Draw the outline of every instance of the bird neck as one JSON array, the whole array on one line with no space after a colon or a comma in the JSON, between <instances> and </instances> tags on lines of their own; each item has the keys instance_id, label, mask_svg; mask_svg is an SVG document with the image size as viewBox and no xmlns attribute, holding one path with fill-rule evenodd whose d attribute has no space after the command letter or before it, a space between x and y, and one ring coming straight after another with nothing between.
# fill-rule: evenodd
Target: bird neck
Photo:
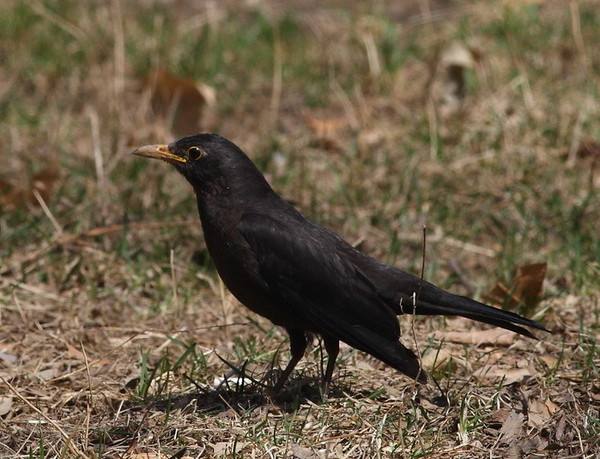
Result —
<instances>
[{"instance_id":1,"label":"bird neck","mask_svg":"<svg viewBox=\"0 0 600 459\"><path fill-rule=\"evenodd\" d=\"M262 174L255 168L255 174L241 173L233 174L193 185L197 198L198 208L203 225L226 220L237 220L242 214L258 207L267 200L271 200L276 195Z\"/></svg>"},{"instance_id":2,"label":"bird neck","mask_svg":"<svg viewBox=\"0 0 600 459\"><path fill-rule=\"evenodd\" d=\"M196 180L188 178L194 189L199 199L213 197L212 201L221 201L225 202L229 201L236 202L251 201L259 199L270 194L274 193L264 176L244 154L233 161L219 168L218 174L213 174L205 176L199 176Z\"/></svg>"},{"instance_id":3,"label":"bird neck","mask_svg":"<svg viewBox=\"0 0 600 459\"><path fill-rule=\"evenodd\" d=\"M259 194L254 189L253 192L242 193L234 187L230 187L227 189L222 189L217 192L214 188L210 190L206 188L196 189L197 206L206 241L210 252L213 245L211 241L217 241L221 238L223 234L228 234L234 226L235 227L246 212L251 212L260 207L265 200L270 201L275 194L270 188L266 192L263 188Z\"/></svg>"}]
</instances>

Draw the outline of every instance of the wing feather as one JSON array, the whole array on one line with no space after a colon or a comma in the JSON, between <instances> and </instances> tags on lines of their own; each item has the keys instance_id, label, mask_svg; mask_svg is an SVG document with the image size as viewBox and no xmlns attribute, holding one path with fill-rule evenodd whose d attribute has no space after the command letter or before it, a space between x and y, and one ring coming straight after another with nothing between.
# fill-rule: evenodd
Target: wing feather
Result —
<instances>
[{"instance_id":1,"label":"wing feather","mask_svg":"<svg viewBox=\"0 0 600 459\"><path fill-rule=\"evenodd\" d=\"M334 233L304 220L300 222L293 220L282 221L262 214L251 213L243 215L238 228L256 256L260 274L268 286L270 292L280 304L305 323L310 323L316 332L337 338L376 357L413 378L420 374L417 357L399 342L400 333L397 319L393 310L385 303L364 274L338 250L341 239Z\"/></svg>"}]
</instances>

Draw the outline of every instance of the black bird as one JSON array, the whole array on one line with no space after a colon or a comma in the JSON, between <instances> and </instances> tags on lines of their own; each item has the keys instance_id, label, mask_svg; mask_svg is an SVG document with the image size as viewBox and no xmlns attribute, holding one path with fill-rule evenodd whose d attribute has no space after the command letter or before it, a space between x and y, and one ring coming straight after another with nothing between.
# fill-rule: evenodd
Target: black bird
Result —
<instances>
[{"instance_id":1,"label":"black bird","mask_svg":"<svg viewBox=\"0 0 600 459\"><path fill-rule=\"evenodd\" d=\"M195 192L207 248L224 283L238 300L253 311L287 330L290 340L291 358L273 390L280 390L306 350L308 332L322 337L328 356L324 382L325 389L331 380L340 341L369 354L414 379L424 383L426 377L415 354L399 342L400 332L396 315L405 314L460 316L504 328L528 337L536 338L525 326L545 330L540 323L468 298L449 293L417 277L380 262L358 251L335 233L308 220L272 189L261 173L243 151L229 140L214 134L200 134L183 138L168 145L151 145L138 148L132 154L163 160L173 165L191 184Z\"/></svg>"}]
</instances>

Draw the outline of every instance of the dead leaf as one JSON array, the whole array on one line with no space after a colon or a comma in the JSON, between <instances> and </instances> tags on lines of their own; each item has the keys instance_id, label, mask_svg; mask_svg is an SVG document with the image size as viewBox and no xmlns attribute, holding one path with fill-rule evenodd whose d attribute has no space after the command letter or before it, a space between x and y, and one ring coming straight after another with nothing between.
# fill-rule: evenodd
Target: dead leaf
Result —
<instances>
[{"instance_id":1,"label":"dead leaf","mask_svg":"<svg viewBox=\"0 0 600 459\"><path fill-rule=\"evenodd\" d=\"M529 407L528 410L528 423L530 427L541 428L545 426L559 409L557 405L550 400L543 401L535 399L528 402Z\"/></svg>"},{"instance_id":2,"label":"dead leaf","mask_svg":"<svg viewBox=\"0 0 600 459\"><path fill-rule=\"evenodd\" d=\"M512 443L509 447L507 452L506 453L506 459L522 459L522 454L519 448L516 444Z\"/></svg>"},{"instance_id":3,"label":"dead leaf","mask_svg":"<svg viewBox=\"0 0 600 459\"><path fill-rule=\"evenodd\" d=\"M50 164L50 165L36 173L31 178L31 182L30 186L31 190L31 195L29 198L31 202L38 203L33 196L33 190L37 190L46 203L51 198L51 194L59 177L58 169L55 164Z\"/></svg>"},{"instance_id":4,"label":"dead leaf","mask_svg":"<svg viewBox=\"0 0 600 459\"><path fill-rule=\"evenodd\" d=\"M50 367L50 368L36 372L35 375L36 376L44 381L48 381L56 377L58 374L56 367Z\"/></svg>"},{"instance_id":5,"label":"dead leaf","mask_svg":"<svg viewBox=\"0 0 600 459\"><path fill-rule=\"evenodd\" d=\"M515 338L515 334L509 331L502 329L489 329L487 330L478 330L456 331L443 332L439 331L434 332L434 338L455 343L476 345L491 344L498 346L508 346L514 343Z\"/></svg>"},{"instance_id":6,"label":"dead leaf","mask_svg":"<svg viewBox=\"0 0 600 459\"><path fill-rule=\"evenodd\" d=\"M114 337L112 336L107 338L110 345L114 348L121 347L127 347L131 346L134 340L135 339L133 339L129 337Z\"/></svg>"},{"instance_id":7,"label":"dead leaf","mask_svg":"<svg viewBox=\"0 0 600 459\"><path fill-rule=\"evenodd\" d=\"M547 264L544 262L519 266L509 288L499 281L490 292L485 296L488 301L501 306L507 306L513 308L521 304L530 308L536 305L540 298L542 293L543 282L546 274Z\"/></svg>"},{"instance_id":8,"label":"dead leaf","mask_svg":"<svg viewBox=\"0 0 600 459\"><path fill-rule=\"evenodd\" d=\"M548 439L542 438L539 434L534 436L528 436L523 438L519 441L517 446L523 454L527 457L532 453L536 451L542 451L547 448L548 444Z\"/></svg>"},{"instance_id":9,"label":"dead leaf","mask_svg":"<svg viewBox=\"0 0 600 459\"><path fill-rule=\"evenodd\" d=\"M71 345L67 344L67 351L66 355L71 358L78 360L84 361L85 360L85 356L82 352Z\"/></svg>"},{"instance_id":10,"label":"dead leaf","mask_svg":"<svg viewBox=\"0 0 600 459\"><path fill-rule=\"evenodd\" d=\"M472 68L475 62L471 51L463 44L459 42L453 42L443 51L441 58L441 63L446 66L457 66L465 68Z\"/></svg>"},{"instance_id":11,"label":"dead leaf","mask_svg":"<svg viewBox=\"0 0 600 459\"><path fill-rule=\"evenodd\" d=\"M430 350L422 359L421 362L423 367L430 369L435 366L436 368L453 358L452 354L446 349L442 348L442 349L434 349Z\"/></svg>"},{"instance_id":12,"label":"dead leaf","mask_svg":"<svg viewBox=\"0 0 600 459\"><path fill-rule=\"evenodd\" d=\"M551 417L549 411L543 401L537 400L530 400L528 403L528 426L535 428L540 428L544 426L548 421Z\"/></svg>"},{"instance_id":13,"label":"dead leaf","mask_svg":"<svg viewBox=\"0 0 600 459\"><path fill-rule=\"evenodd\" d=\"M319 459L319 456L309 448L304 447L294 443L291 446L292 454L291 459Z\"/></svg>"},{"instance_id":14,"label":"dead leaf","mask_svg":"<svg viewBox=\"0 0 600 459\"><path fill-rule=\"evenodd\" d=\"M384 137L384 131L380 129L369 129L360 131L357 141L358 145L361 150L366 152L371 151L377 145L383 141Z\"/></svg>"},{"instance_id":15,"label":"dead leaf","mask_svg":"<svg viewBox=\"0 0 600 459\"><path fill-rule=\"evenodd\" d=\"M37 191L44 201L48 202L51 197L57 181L59 177L58 168L53 161L48 166L29 177L28 179L22 180L25 184L14 185L8 181L0 180L0 208L4 208L8 210L13 210L28 204L39 205L33 191Z\"/></svg>"},{"instance_id":16,"label":"dead leaf","mask_svg":"<svg viewBox=\"0 0 600 459\"><path fill-rule=\"evenodd\" d=\"M575 153L576 157L582 159L590 158L594 161L600 160L600 143L593 140L588 140L581 142ZM564 155L568 157L568 152Z\"/></svg>"},{"instance_id":17,"label":"dead leaf","mask_svg":"<svg viewBox=\"0 0 600 459\"><path fill-rule=\"evenodd\" d=\"M131 453L130 455L124 456L128 459L166 459L168 456L162 454L158 452L143 452L141 453Z\"/></svg>"},{"instance_id":18,"label":"dead leaf","mask_svg":"<svg viewBox=\"0 0 600 459\"><path fill-rule=\"evenodd\" d=\"M523 431L523 427L524 415L520 413L516 413L515 411L511 411L511 412L507 417L502 426L500 432L500 443L508 444L514 441L520 437Z\"/></svg>"},{"instance_id":19,"label":"dead leaf","mask_svg":"<svg viewBox=\"0 0 600 459\"><path fill-rule=\"evenodd\" d=\"M473 54L463 43L457 42L453 42L442 52L440 60L439 69L436 73L443 76L436 78L433 85L433 97L439 107L442 116L447 116L459 110L466 95L466 71L474 67L475 61Z\"/></svg>"},{"instance_id":20,"label":"dead leaf","mask_svg":"<svg viewBox=\"0 0 600 459\"><path fill-rule=\"evenodd\" d=\"M158 69L146 79L145 84L152 92L152 105L154 110L170 122L173 133L178 136L190 135L198 132L205 107L215 104L216 96L214 88L190 79L181 78L162 69Z\"/></svg>"},{"instance_id":21,"label":"dead leaf","mask_svg":"<svg viewBox=\"0 0 600 459\"><path fill-rule=\"evenodd\" d=\"M560 443L564 437L566 424L566 416L563 414L560 418L557 424L555 435L556 440Z\"/></svg>"},{"instance_id":22,"label":"dead leaf","mask_svg":"<svg viewBox=\"0 0 600 459\"><path fill-rule=\"evenodd\" d=\"M313 132L314 136L320 139L335 137L341 128L346 124L344 118L321 118L307 114L305 118L308 125Z\"/></svg>"},{"instance_id":23,"label":"dead leaf","mask_svg":"<svg viewBox=\"0 0 600 459\"><path fill-rule=\"evenodd\" d=\"M369 372L375 371L374 370L374 368L368 360L357 360L355 364L355 368Z\"/></svg>"},{"instance_id":24,"label":"dead leaf","mask_svg":"<svg viewBox=\"0 0 600 459\"><path fill-rule=\"evenodd\" d=\"M9 364L12 364L16 363L18 359L17 356L4 352L0 351L0 361L2 361Z\"/></svg>"},{"instance_id":25,"label":"dead leaf","mask_svg":"<svg viewBox=\"0 0 600 459\"><path fill-rule=\"evenodd\" d=\"M13 401L12 397L0 397L0 416L3 416L7 414L11 411L13 405Z\"/></svg>"},{"instance_id":26,"label":"dead leaf","mask_svg":"<svg viewBox=\"0 0 600 459\"><path fill-rule=\"evenodd\" d=\"M545 401L545 403L551 415L553 415L557 412L559 411L560 407L549 399Z\"/></svg>"},{"instance_id":27,"label":"dead leaf","mask_svg":"<svg viewBox=\"0 0 600 459\"><path fill-rule=\"evenodd\" d=\"M544 355L540 356L540 358L546 365L549 369L555 369L558 363L558 358L552 355L546 354L548 355Z\"/></svg>"},{"instance_id":28,"label":"dead leaf","mask_svg":"<svg viewBox=\"0 0 600 459\"><path fill-rule=\"evenodd\" d=\"M508 408L500 408L492 413L487 420L488 425L489 424L494 424L502 426L505 422L508 417L511 413L511 410Z\"/></svg>"},{"instance_id":29,"label":"dead leaf","mask_svg":"<svg viewBox=\"0 0 600 459\"><path fill-rule=\"evenodd\" d=\"M526 306L534 306L538 301L542 292L543 283L547 269L547 264L545 263L539 263L520 266L517 271L515 282L517 296L524 302Z\"/></svg>"},{"instance_id":30,"label":"dead leaf","mask_svg":"<svg viewBox=\"0 0 600 459\"><path fill-rule=\"evenodd\" d=\"M239 454L249 443L247 442L218 442L212 445L213 449L213 453L215 457L221 457L225 456L230 457L230 456Z\"/></svg>"},{"instance_id":31,"label":"dead leaf","mask_svg":"<svg viewBox=\"0 0 600 459\"><path fill-rule=\"evenodd\" d=\"M332 151L338 151L342 149L342 147L338 139L341 138L341 131L347 127L348 123L346 117L335 117L317 116L313 114L306 114L304 118L314 137L324 149Z\"/></svg>"},{"instance_id":32,"label":"dead leaf","mask_svg":"<svg viewBox=\"0 0 600 459\"><path fill-rule=\"evenodd\" d=\"M4 208L8 210L12 210L18 207L26 200L24 190L16 187L7 181L0 180L0 208Z\"/></svg>"},{"instance_id":33,"label":"dead leaf","mask_svg":"<svg viewBox=\"0 0 600 459\"><path fill-rule=\"evenodd\" d=\"M496 384L501 382L504 387L518 382L522 382L526 377L534 376L536 373L529 368L522 368L504 369L494 365L487 365L473 372L474 376L480 380L492 382Z\"/></svg>"},{"instance_id":34,"label":"dead leaf","mask_svg":"<svg viewBox=\"0 0 600 459\"><path fill-rule=\"evenodd\" d=\"M585 158L587 157L600 158L600 143L591 140L587 140L589 141L582 142L577 152L578 157Z\"/></svg>"}]
</instances>

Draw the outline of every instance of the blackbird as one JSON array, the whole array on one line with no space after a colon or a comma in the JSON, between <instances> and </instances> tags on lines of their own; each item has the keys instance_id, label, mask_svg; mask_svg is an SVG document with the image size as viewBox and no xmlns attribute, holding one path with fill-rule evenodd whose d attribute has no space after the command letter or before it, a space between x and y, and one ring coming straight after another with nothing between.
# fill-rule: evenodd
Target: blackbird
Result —
<instances>
[{"instance_id":1,"label":"blackbird","mask_svg":"<svg viewBox=\"0 0 600 459\"><path fill-rule=\"evenodd\" d=\"M341 341L371 355L406 375L423 383L427 379L415 354L401 343L397 314L460 316L503 328L531 338L536 338L526 327L545 330L541 324L514 313L489 306L469 298L449 293L420 278L383 263L360 252L334 232L310 221L273 190L262 174L244 152L232 142L218 135L205 133L186 137L167 145L148 145L136 149L132 154L163 160L173 165L191 184L196 195L198 208L207 248L224 283L239 301L253 311L285 329L290 337L291 359L277 381L274 390L279 391L305 352L308 334L316 334L322 337L328 357L323 383L325 391L331 380Z\"/></svg>"}]
</instances>

